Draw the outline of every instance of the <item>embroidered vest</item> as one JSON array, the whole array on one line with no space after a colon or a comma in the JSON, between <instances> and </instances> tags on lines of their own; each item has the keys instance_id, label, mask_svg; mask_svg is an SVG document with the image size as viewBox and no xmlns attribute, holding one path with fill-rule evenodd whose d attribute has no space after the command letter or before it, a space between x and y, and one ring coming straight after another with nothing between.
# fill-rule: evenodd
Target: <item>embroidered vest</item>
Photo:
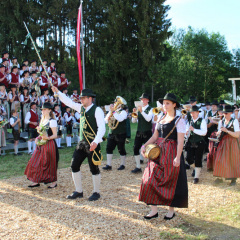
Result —
<instances>
[{"instance_id":1,"label":"embroidered vest","mask_svg":"<svg viewBox=\"0 0 240 240\"><path fill-rule=\"evenodd\" d=\"M137 131L141 132L150 131L152 130L152 121L149 121L149 122L145 120L145 119L139 111L138 113L138 126ZM151 108L149 105L145 110L146 111L144 111L147 115L151 109Z\"/></svg>"}]
</instances>

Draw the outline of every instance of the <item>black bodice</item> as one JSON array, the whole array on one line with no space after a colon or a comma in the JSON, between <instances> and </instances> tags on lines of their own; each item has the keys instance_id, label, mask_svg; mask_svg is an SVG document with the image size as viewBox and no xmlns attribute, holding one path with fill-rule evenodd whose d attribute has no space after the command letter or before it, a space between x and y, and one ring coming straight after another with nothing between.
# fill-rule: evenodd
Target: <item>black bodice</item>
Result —
<instances>
[{"instance_id":1,"label":"black bodice","mask_svg":"<svg viewBox=\"0 0 240 240\"><path fill-rule=\"evenodd\" d=\"M157 129L159 133L159 137L161 138L165 138L173 128L176 122L179 117L180 116L177 116L169 123L162 124L158 123L157 125ZM171 134L167 139L176 140L177 142L177 129L175 128Z\"/></svg>"},{"instance_id":2,"label":"black bodice","mask_svg":"<svg viewBox=\"0 0 240 240\"><path fill-rule=\"evenodd\" d=\"M48 126L50 126L50 121L54 119L51 119L53 118L49 119L49 122L44 126L48 128L47 133L49 137L53 135L52 129Z\"/></svg>"}]
</instances>

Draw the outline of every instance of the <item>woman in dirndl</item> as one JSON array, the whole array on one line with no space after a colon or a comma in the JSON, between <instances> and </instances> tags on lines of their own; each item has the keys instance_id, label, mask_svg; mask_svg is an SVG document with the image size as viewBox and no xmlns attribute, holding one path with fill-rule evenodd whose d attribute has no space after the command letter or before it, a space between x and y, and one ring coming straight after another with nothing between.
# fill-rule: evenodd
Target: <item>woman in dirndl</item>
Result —
<instances>
[{"instance_id":1,"label":"woman in dirndl","mask_svg":"<svg viewBox=\"0 0 240 240\"><path fill-rule=\"evenodd\" d=\"M48 102L43 104L42 111L42 118L40 122L40 126L38 130L41 136L35 139L37 147L28 163L28 164L24 173L27 176L28 180L32 181L32 185L27 186L31 188L40 186L40 183L50 184L47 188L53 188L57 187L57 168L59 157L59 155L55 140L57 137L57 122L53 113L51 104ZM40 131L40 127L45 130ZM46 142L44 145L44 140Z\"/></svg>"},{"instance_id":2,"label":"woman in dirndl","mask_svg":"<svg viewBox=\"0 0 240 240\"><path fill-rule=\"evenodd\" d=\"M163 108L166 114L158 120L153 136L141 147L141 152L144 156L146 152L145 148L148 144L157 143L161 151L159 157L154 160L148 160L148 163L143 175L142 180L139 197L139 201L142 201L151 206L151 210L148 215L144 216L145 219L149 219L158 217L157 205L162 205L169 206L169 210L167 214L164 218L166 220L170 220L175 216L174 207L184 208L188 208L188 191L186 171L183 157L181 157L183 148L184 138L186 130L186 125L184 120L178 116L176 116L176 110L180 105L177 100L175 95L171 93L167 93L163 99L159 99L159 102L163 104ZM167 135L168 137L164 140Z\"/></svg>"},{"instance_id":3,"label":"woman in dirndl","mask_svg":"<svg viewBox=\"0 0 240 240\"><path fill-rule=\"evenodd\" d=\"M218 137L220 134L220 141L217 148L216 156L214 166L213 176L218 177L215 181L215 183L219 183L223 182L222 177L227 180L231 180L230 187L236 185L236 179L240 177L240 131L239 124L238 120L231 117L231 115L233 112L232 106L226 104L223 110L224 120L220 121L218 127Z\"/></svg>"}]
</instances>

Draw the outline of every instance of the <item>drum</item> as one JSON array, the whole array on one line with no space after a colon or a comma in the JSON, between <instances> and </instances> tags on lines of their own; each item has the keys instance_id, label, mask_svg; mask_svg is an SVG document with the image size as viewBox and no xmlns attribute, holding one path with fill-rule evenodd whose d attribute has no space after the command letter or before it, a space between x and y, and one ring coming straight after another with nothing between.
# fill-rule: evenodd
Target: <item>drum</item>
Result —
<instances>
[{"instance_id":1,"label":"drum","mask_svg":"<svg viewBox=\"0 0 240 240\"><path fill-rule=\"evenodd\" d=\"M150 144L146 146L145 150L145 154L146 158L151 159L149 160L153 160L155 159L160 155L161 151L160 147L156 144Z\"/></svg>"}]
</instances>

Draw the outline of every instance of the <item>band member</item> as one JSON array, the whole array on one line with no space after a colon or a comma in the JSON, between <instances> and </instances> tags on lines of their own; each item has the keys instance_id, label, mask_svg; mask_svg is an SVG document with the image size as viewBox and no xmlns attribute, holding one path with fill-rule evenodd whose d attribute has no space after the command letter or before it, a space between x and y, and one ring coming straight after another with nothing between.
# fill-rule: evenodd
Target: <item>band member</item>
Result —
<instances>
[{"instance_id":1,"label":"band member","mask_svg":"<svg viewBox=\"0 0 240 240\"><path fill-rule=\"evenodd\" d=\"M20 112L21 108L20 107L20 97L21 93L19 91L18 93L15 85L11 85L11 90L8 94L8 98L10 103L11 110L15 110L19 112Z\"/></svg>"},{"instance_id":2,"label":"band member","mask_svg":"<svg viewBox=\"0 0 240 240\"><path fill-rule=\"evenodd\" d=\"M23 65L27 66L26 67L26 71L29 71L29 63L28 59L25 59L22 64Z\"/></svg>"},{"instance_id":3,"label":"band member","mask_svg":"<svg viewBox=\"0 0 240 240\"><path fill-rule=\"evenodd\" d=\"M74 114L74 113L69 111L72 109L68 106L66 106L66 111L63 116L63 117L65 120L66 125L67 133L66 139L67 147L71 147L71 141L72 133L72 129Z\"/></svg>"},{"instance_id":4,"label":"band member","mask_svg":"<svg viewBox=\"0 0 240 240\"><path fill-rule=\"evenodd\" d=\"M216 155L217 145L215 142L211 141L209 141L209 145L208 150L209 148L209 153L207 155L207 171L213 171L214 164ZM223 112L223 106L218 105L218 118L220 118L220 120L223 120L224 117ZM217 136L217 131L215 131L211 134L210 139L218 137ZM217 124L219 123L214 120L212 120L213 123L219 125Z\"/></svg>"},{"instance_id":5,"label":"band member","mask_svg":"<svg viewBox=\"0 0 240 240\"><path fill-rule=\"evenodd\" d=\"M199 178L202 166L202 159L204 152L205 144L204 137L207 133L207 125L205 119L200 118L199 115L199 108L196 106L192 106L190 113L192 118L189 125L189 123L187 123L187 136L189 133L189 136L187 144L187 161L189 165L193 165L196 167L193 171L192 175L194 178L194 182L192 183L196 184L199 182Z\"/></svg>"},{"instance_id":6,"label":"band member","mask_svg":"<svg viewBox=\"0 0 240 240\"><path fill-rule=\"evenodd\" d=\"M44 71L44 67L45 67L46 71L47 71L48 67L47 67L47 59L43 59L43 65L41 65L39 66L39 72L42 73L42 71ZM45 66L43 67L43 66Z\"/></svg>"},{"instance_id":7,"label":"band member","mask_svg":"<svg viewBox=\"0 0 240 240\"><path fill-rule=\"evenodd\" d=\"M62 114L64 114L66 110L66 106L62 101L61 104L61 110ZM63 94L67 96L65 97L69 97L67 93L68 92L67 88L63 88L62 91Z\"/></svg>"},{"instance_id":8,"label":"band member","mask_svg":"<svg viewBox=\"0 0 240 240\"><path fill-rule=\"evenodd\" d=\"M167 93L164 98L159 99L159 102L162 103L165 114L159 121L156 126L153 136L145 143L141 149L141 153L145 155L147 145L157 142L157 144L160 148L160 154L158 158L153 160L149 160L143 175L140 191L139 200L142 201L151 206L151 212L143 218L149 219L158 217L157 205L164 205L169 206L169 210L167 214L164 218L166 220L170 220L175 216L174 207L184 208L188 208L188 192L186 172L184 160L181 156L183 147L184 137L186 130L185 120L176 115L176 108L179 108L180 106L175 95L171 93Z\"/></svg>"},{"instance_id":9,"label":"band member","mask_svg":"<svg viewBox=\"0 0 240 240\"><path fill-rule=\"evenodd\" d=\"M6 113L7 120L8 119L10 118L10 114L9 103L8 104L9 99L6 89L5 85L2 83L0 83L0 98L1 102L5 109Z\"/></svg>"},{"instance_id":10,"label":"band member","mask_svg":"<svg viewBox=\"0 0 240 240\"><path fill-rule=\"evenodd\" d=\"M31 66L29 67L29 71L30 73L34 72L38 72L38 69L36 60L34 60L31 62Z\"/></svg>"},{"instance_id":11,"label":"band member","mask_svg":"<svg viewBox=\"0 0 240 240\"><path fill-rule=\"evenodd\" d=\"M53 86L58 87L60 83L60 79L58 77L56 70L53 70L52 73L51 77L52 79Z\"/></svg>"},{"instance_id":12,"label":"band member","mask_svg":"<svg viewBox=\"0 0 240 240\"><path fill-rule=\"evenodd\" d=\"M31 89L30 96L30 100L31 104L33 102L35 102L38 107L40 104L40 100L36 93L36 90L35 89Z\"/></svg>"},{"instance_id":13,"label":"band member","mask_svg":"<svg viewBox=\"0 0 240 240\"><path fill-rule=\"evenodd\" d=\"M59 83L59 88L61 92L64 88L68 88L68 87L71 83L71 81L67 81L69 80L64 76L66 75L64 71L63 70L60 74Z\"/></svg>"},{"instance_id":14,"label":"band member","mask_svg":"<svg viewBox=\"0 0 240 240\"><path fill-rule=\"evenodd\" d=\"M9 58L9 52L8 51L4 51L2 54L2 58L0 58L0 63L2 63L5 58L8 62L8 66L11 67L12 67L12 64L10 59Z\"/></svg>"},{"instance_id":15,"label":"band member","mask_svg":"<svg viewBox=\"0 0 240 240\"><path fill-rule=\"evenodd\" d=\"M21 88L20 86L20 91L25 87L26 87L30 90L31 89L33 84L32 79L31 79L28 71L24 71L23 75L22 73L22 78L20 80Z\"/></svg>"},{"instance_id":16,"label":"band member","mask_svg":"<svg viewBox=\"0 0 240 240\"><path fill-rule=\"evenodd\" d=\"M63 94L56 88L52 87L53 92L58 93L60 101L62 101L67 105L81 114L80 129L80 141L77 146L74 152L73 157L71 168L72 168L72 175L76 190L70 195L66 197L69 199L83 198L83 192L81 180L81 173L80 168L85 158L87 157L93 181L94 191L92 195L88 200L93 201L100 199L100 185L101 177L99 167L97 166L101 164L102 157L100 149L100 144L105 133L104 113L101 109L92 103L95 96L91 89L83 89L80 96L82 104L74 103L71 99L67 97Z\"/></svg>"},{"instance_id":17,"label":"band member","mask_svg":"<svg viewBox=\"0 0 240 240\"><path fill-rule=\"evenodd\" d=\"M198 104L197 103L196 97L192 96L190 96L189 101L189 103L192 105L190 106L194 106ZM199 116L200 118L204 118L204 112L200 107L199 109ZM187 114L187 119L189 123L191 120L191 115L189 111Z\"/></svg>"},{"instance_id":18,"label":"band member","mask_svg":"<svg viewBox=\"0 0 240 240\"><path fill-rule=\"evenodd\" d=\"M74 115L76 122L78 122L80 125L80 113L76 111ZM80 140L80 135L79 137L80 129L79 127L78 130L78 143Z\"/></svg>"},{"instance_id":19,"label":"band member","mask_svg":"<svg viewBox=\"0 0 240 240\"><path fill-rule=\"evenodd\" d=\"M37 107L35 102L32 102L30 106L30 110L27 114L25 120L25 124L29 125L28 126L28 135L29 139L28 144L28 154L32 154L32 144L33 146L33 153L35 150L36 146L35 142L35 138L39 137L38 136L38 133L36 127L38 126L39 122L39 117L36 110Z\"/></svg>"},{"instance_id":20,"label":"band member","mask_svg":"<svg viewBox=\"0 0 240 240\"><path fill-rule=\"evenodd\" d=\"M152 119L153 117L152 108L148 105L150 97L145 93L144 92L140 98L139 98L143 104L143 107L134 108L132 112L136 112L138 110L137 117L137 118L132 117L132 122L134 123L138 122L138 124L134 145L134 155L136 163L136 168L130 172L135 173L143 172L142 171L140 165L140 152L141 146L145 143L151 138L152 134Z\"/></svg>"},{"instance_id":21,"label":"band member","mask_svg":"<svg viewBox=\"0 0 240 240\"><path fill-rule=\"evenodd\" d=\"M12 69L12 71L10 75L8 77L9 82L11 85L15 85L18 89L20 86L20 76L18 74L18 69L15 65Z\"/></svg>"},{"instance_id":22,"label":"band member","mask_svg":"<svg viewBox=\"0 0 240 240\"><path fill-rule=\"evenodd\" d=\"M124 110L126 103L118 105L118 101L116 98L114 105L112 103L110 106L110 110L108 114L107 114L104 121L110 125L110 122L114 121L118 121L117 127L111 128L113 127L109 127L109 132L107 140L107 145L106 149L107 155L107 165L102 169L107 170L112 170L112 162L113 152L117 145L118 150L120 154L120 162L121 160L120 166L117 170L124 170L125 168L126 152L125 148L126 134L126 126L127 112Z\"/></svg>"},{"instance_id":23,"label":"band member","mask_svg":"<svg viewBox=\"0 0 240 240\"><path fill-rule=\"evenodd\" d=\"M41 76L39 79L39 84L41 89L41 93L43 94L43 90L46 89L48 89L49 85L48 78L46 76L46 72L43 70L42 69Z\"/></svg>"},{"instance_id":24,"label":"band member","mask_svg":"<svg viewBox=\"0 0 240 240\"><path fill-rule=\"evenodd\" d=\"M11 72L11 68L9 64L9 61L7 59L3 59L2 64L3 65L5 66L5 72L8 76Z\"/></svg>"},{"instance_id":25,"label":"band member","mask_svg":"<svg viewBox=\"0 0 240 240\"><path fill-rule=\"evenodd\" d=\"M13 57L12 60L12 62L11 66L13 67L16 66L19 70L20 68L20 63L19 65L17 57Z\"/></svg>"},{"instance_id":26,"label":"band member","mask_svg":"<svg viewBox=\"0 0 240 240\"><path fill-rule=\"evenodd\" d=\"M226 104L224 100L220 100L219 103L220 106L225 107Z\"/></svg>"},{"instance_id":27,"label":"band member","mask_svg":"<svg viewBox=\"0 0 240 240\"><path fill-rule=\"evenodd\" d=\"M4 85L7 90L8 86L8 80L7 75L5 71L5 66L1 64L0 65L0 83L4 84Z\"/></svg>"},{"instance_id":28,"label":"band member","mask_svg":"<svg viewBox=\"0 0 240 240\"><path fill-rule=\"evenodd\" d=\"M18 70L19 76L22 76L23 72L26 71L27 71L27 67L24 63L21 67L21 70L19 72Z\"/></svg>"},{"instance_id":29,"label":"band member","mask_svg":"<svg viewBox=\"0 0 240 240\"><path fill-rule=\"evenodd\" d=\"M73 91L73 95L72 93L71 98L74 102L79 103L80 103L80 98L78 94L77 93L77 89L74 89Z\"/></svg>"},{"instance_id":30,"label":"band member","mask_svg":"<svg viewBox=\"0 0 240 240\"><path fill-rule=\"evenodd\" d=\"M31 82L32 82L31 89L35 87L36 84L38 84L37 73L34 71L33 70L30 74Z\"/></svg>"},{"instance_id":31,"label":"band member","mask_svg":"<svg viewBox=\"0 0 240 240\"><path fill-rule=\"evenodd\" d=\"M219 122L218 129L218 137L220 141L217 149L215 161L214 166L213 176L218 177L215 181L215 183L219 183L223 182L222 177L226 178L227 180L231 180L230 186L236 185L236 179L240 177L240 162L239 164L240 148L239 144L240 138L240 134L239 123L237 119L231 118L232 111L232 106L226 104L223 109L224 119Z\"/></svg>"},{"instance_id":32,"label":"band member","mask_svg":"<svg viewBox=\"0 0 240 240\"><path fill-rule=\"evenodd\" d=\"M38 147L34 153L29 161L24 173L27 176L28 180L32 181L33 183L27 187L33 188L40 186L40 183L44 183L46 184L51 183L47 188L53 188L57 187L57 168L59 157L59 155L55 140L57 137L57 122L54 118L54 115L52 111L52 107L50 103L44 103L42 109L42 116L40 124L45 129L46 133L42 135L40 139L36 139L36 143L37 145L39 140L46 141L45 143L38 145Z\"/></svg>"},{"instance_id":33,"label":"band member","mask_svg":"<svg viewBox=\"0 0 240 240\"><path fill-rule=\"evenodd\" d=\"M27 87L26 86L23 90L23 94L20 97L20 101L22 105L23 119L24 120L26 116L27 112L31 111L30 110L30 97L29 92ZM27 129L26 123L25 125L24 123L24 128L22 129Z\"/></svg>"},{"instance_id":34,"label":"band member","mask_svg":"<svg viewBox=\"0 0 240 240\"><path fill-rule=\"evenodd\" d=\"M50 64L50 65L47 70L49 75L51 76L52 72L55 71L56 73L55 61L51 61Z\"/></svg>"},{"instance_id":35,"label":"band member","mask_svg":"<svg viewBox=\"0 0 240 240\"><path fill-rule=\"evenodd\" d=\"M14 148L15 156L19 155L23 155L19 153L18 152L18 144L20 139L20 135L21 119L20 120L19 115L17 111L16 110L12 110L11 113L10 124L12 128L12 133L14 141Z\"/></svg>"},{"instance_id":36,"label":"band member","mask_svg":"<svg viewBox=\"0 0 240 240\"><path fill-rule=\"evenodd\" d=\"M56 104L58 104L58 98L53 95L51 96L50 97L50 102L52 105L53 106Z\"/></svg>"},{"instance_id":37,"label":"band member","mask_svg":"<svg viewBox=\"0 0 240 240\"><path fill-rule=\"evenodd\" d=\"M205 138L206 145L205 146L205 152L209 152L208 145L209 147L209 139L208 139L211 135L213 132L217 131L217 125L218 127L217 123L214 123L212 119L213 117L217 117L218 115L218 103L215 99L211 104L211 109L208 113L207 118L207 127L208 129L207 134Z\"/></svg>"},{"instance_id":38,"label":"band member","mask_svg":"<svg viewBox=\"0 0 240 240\"><path fill-rule=\"evenodd\" d=\"M48 89L47 88L42 90L43 94L41 97L41 103L44 104L46 102L50 102L50 98Z\"/></svg>"},{"instance_id":39,"label":"band member","mask_svg":"<svg viewBox=\"0 0 240 240\"><path fill-rule=\"evenodd\" d=\"M62 119L61 112L59 106L60 105L55 105L54 108L53 113L54 111L55 116L58 126L57 138L55 140L57 144L57 147L60 148L61 148L61 144L62 132L61 127L62 129Z\"/></svg>"},{"instance_id":40,"label":"band member","mask_svg":"<svg viewBox=\"0 0 240 240\"><path fill-rule=\"evenodd\" d=\"M6 131L4 130L4 126L2 125L0 125L0 157L1 155L1 147L7 146L6 145ZM3 106L2 107L2 102L0 99L0 122L4 121L4 117L5 118L7 114Z\"/></svg>"},{"instance_id":41,"label":"band member","mask_svg":"<svg viewBox=\"0 0 240 240\"><path fill-rule=\"evenodd\" d=\"M210 102L206 101L205 104L205 109L206 107L205 114L205 119L207 122L208 118L208 115L211 110L211 106Z\"/></svg>"}]
</instances>

